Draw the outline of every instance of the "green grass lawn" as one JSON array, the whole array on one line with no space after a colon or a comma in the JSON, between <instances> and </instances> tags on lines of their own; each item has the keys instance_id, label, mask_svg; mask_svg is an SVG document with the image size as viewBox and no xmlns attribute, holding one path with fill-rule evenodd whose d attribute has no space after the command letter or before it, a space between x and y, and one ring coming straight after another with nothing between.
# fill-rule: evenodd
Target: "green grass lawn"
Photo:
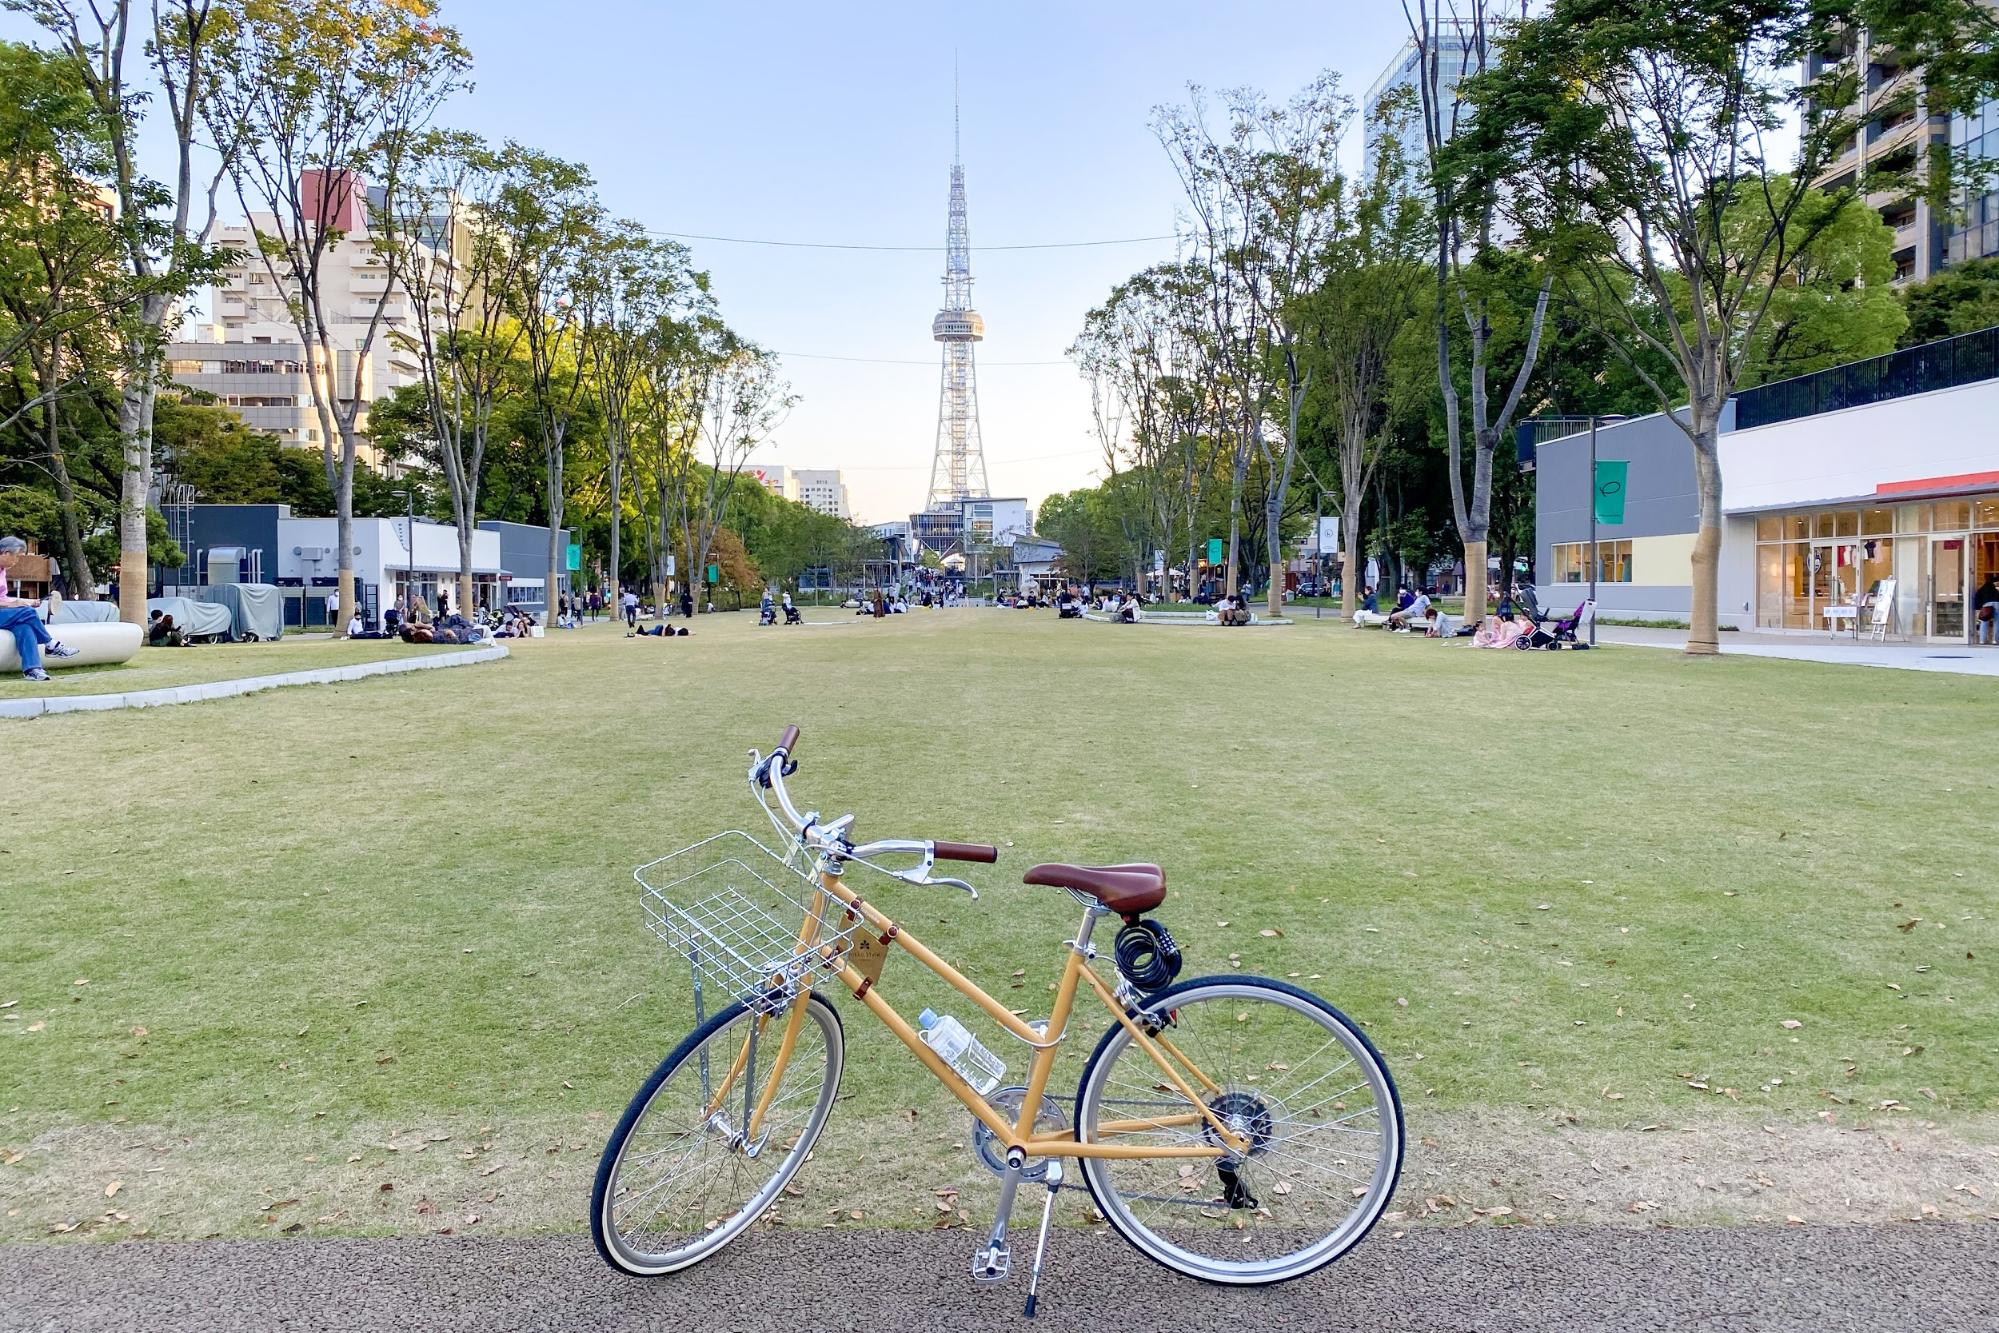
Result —
<instances>
[{"instance_id":1,"label":"green grass lawn","mask_svg":"<svg viewBox=\"0 0 1999 1333\"><path fill-rule=\"evenodd\" d=\"M1256 635L1166 631L967 609L870 620L820 611L821 628L757 629L752 613L698 618L688 640L627 640L610 624L519 646L505 662L167 709L0 723L12 774L0 888L0 1237L40 1235L73 1222L98 1235L579 1226L589 1169L625 1099L690 1022L686 972L642 930L631 868L723 828L760 828L743 779L746 749L803 726L795 793L827 813L857 811L857 837L929 836L1001 843L1001 865L969 868L983 898L877 883L866 894L1011 1004L1040 1014L1076 915L1065 895L1017 882L1035 860L1156 859L1168 869L1167 921L1196 972L1249 970L1296 977L1366 1023L1397 1075L1434 1178L1506 1198L1551 1135L1599 1132L1697 1176L1655 1126L1750 1136L1876 1122L1987 1143L1999 1108L1999 935L1991 922L1999 696L1981 679L1612 648L1585 654L1490 653L1312 623ZM850 1053L844 1099L812 1173L889 1222L923 1219L932 1183L981 1178L962 1150L966 1116L844 997ZM324 643L163 652L171 666L239 660L256 671L381 656L400 645ZM969 1010L899 957L881 983L897 1007ZM1104 1019L1088 1012L1057 1079L1069 1088ZM1518 1169L1468 1148L1483 1134L1530 1146ZM1754 1209L1701 1199L1682 1216L1743 1216ZM1025 1050L988 1033L989 1044L1019 1067Z\"/></svg>"},{"instance_id":2,"label":"green grass lawn","mask_svg":"<svg viewBox=\"0 0 1999 1333\"><path fill-rule=\"evenodd\" d=\"M405 644L397 640L285 639L272 642L201 645L182 648L144 648L126 664L53 669L47 682L29 682L16 673L0 674L0 700L128 692L379 661L451 650L447 647Z\"/></svg>"}]
</instances>

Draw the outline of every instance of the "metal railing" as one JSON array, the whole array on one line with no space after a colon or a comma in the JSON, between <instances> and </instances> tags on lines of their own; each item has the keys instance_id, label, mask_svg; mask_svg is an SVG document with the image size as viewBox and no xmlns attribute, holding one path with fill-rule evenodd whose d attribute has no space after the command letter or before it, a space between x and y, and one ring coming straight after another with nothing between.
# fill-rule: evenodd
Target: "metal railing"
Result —
<instances>
[{"instance_id":1,"label":"metal railing","mask_svg":"<svg viewBox=\"0 0 1999 1333\"><path fill-rule=\"evenodd\" d=\"M1736 396L1735 429L1739 431L1833 411L1999 378L1999 326L1744 390Z\"/></svg>"}]
</instances>

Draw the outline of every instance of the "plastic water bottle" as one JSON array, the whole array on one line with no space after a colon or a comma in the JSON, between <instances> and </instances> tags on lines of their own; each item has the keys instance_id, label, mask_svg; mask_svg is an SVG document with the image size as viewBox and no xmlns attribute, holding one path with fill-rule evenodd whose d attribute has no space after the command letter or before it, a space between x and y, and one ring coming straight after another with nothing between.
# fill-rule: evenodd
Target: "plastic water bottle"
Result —
<instances>
[{"instance_id":1,"label":"plastic water bottle","mask_svg":"<svg viewBox=\"0 0 1999 1333\"><path fill-rule=\"evenodd\" d=\"M954 1017L941 1016L926 1007L919 1016L922 1040L973 1087L982 1096L990 1094L999 1086L1006 1072L1006 1066Z\"/></svg>"}]
</instances>

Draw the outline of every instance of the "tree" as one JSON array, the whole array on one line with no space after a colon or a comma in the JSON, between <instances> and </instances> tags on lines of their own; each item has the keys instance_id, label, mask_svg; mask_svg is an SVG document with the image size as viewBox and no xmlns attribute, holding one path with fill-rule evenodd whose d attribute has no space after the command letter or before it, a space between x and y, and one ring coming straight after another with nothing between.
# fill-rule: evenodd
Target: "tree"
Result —
<instances>
[{"instance_id":1,"label":"tree","mask_svg":"<svg viewBox=\"0 0 1999 1333\"><path fill-rule=\"evenodd\" d=\"M1910 284L1899 291L1909 321L1897 344L1908 347L1999 326L1999 259L1985 258L1957 263L1920 283Z\"/></svg>"},{"instance_id":2,"label":"tree","mask_svg":"<svg viewBox=\"0 0 1999 1333\"><path fill-rule=\"evenodd\" d=\"M1529 247L1558 263L1571 304L1641 379L1692 444L1699 500L1688 653L1716 654L1722 481L1717 450L1720 419L1784 287L1795 282L1816 241L1857 197L1858 179L1827 192L1828 205L1808 208L1812 187L1858 132L1859 74L1852 59L1829 62L1817 77L1800 82L1793 73L1814 54L1843 50L1862 29L1910 66L1922 66L1923 113L1935 116L1976 104L1999 86L1999 20L1978 0L1601 0L1552 0L1546 11L1511 28L1492 71L1467 83L1475 114L1461 141L1493 181L1505 180L1501 207L1521 229ZM1870 164L1867 191L1924 192L1946 201L1962 166L1940 153L1902 166ZM1791 114L1798 118L1798 146L1789 164L1771 160L1769 138ZM1653 355L1672 366L1669 376L1648 369Z\"/></svg>"},{"instance_id":3,"label":"tree","mask_svg":"<svg viewBox=\"0 0 1999 1333\"><path fill-rule=\"evenodd\" d=\"M246 146L230 165L237 200L250 215L253 201L267 213L275 230L255 232L256 255L274 285L286 293L288 310L312 371L307 378L320 426L323 462L336 507L339 623L347 623L357 608L352 560L353 489L368 364L398 283L394 266L358 322L350 309L357 296L328 286L326 260L350 233L343 221L363 211L363 181L377 172L391 197L402 194L420 132L444 98L463 84L470 59L455 30L435 23L433 0L241 0L233 59L204 104L211 125L240 127Z\"/></svg>"},{"instance_id":4,"label":"tree","mask_svg":"<svg viewBox=\"0 0 1999 1333\"><path fill-rule=\"evenodd\" d=\"M611 597L615 604L620 589L622 557L623 472L629 455L635 413L643 409L646 372L660 341L674 338L675 321L708 293L708 275L692 271L685 246L651 237L640 224L627 220L612 225L584 255L577 289L582 312L582 345L590 370L591 386L605 420L608 472Z\"/></svg>"},{"instance_id":5,"label":"tree","mask_svg":"<svg viewBox=\"0 0 1999 1333\"><path fill-rule=\"evenodd\" d=\"M1339 92L1337 76L1326 71L1283 106L1273 105L1252 89L1224 94L1225 124L1218 134L1210 125L1203 91L1191 86L1188 106L1157 111L1154 127L1180 179L1189 206L1194 252L1187 266L1199 276L1208 333L1228 389L1227 427L1233 454L1227 592L1239 589L1240 502L1252 455L1260 455L1271 475L1263 509L1268 562L1274 573L1281 563L1281 521L1295 464L1299 417L1311 377L1299 359L1294 304L1311 286L1340 182L1338 145L1352 119L1352 101ZM1280 372L1285 390L1286 419L1280 438L1273 440L1269 418ZM1268 593L1270 614L1282 614L1282 582L1273 576Z\"/></svg>"},{"instance_id":6,"label":"tree","mask_svg":"<svg viewBox=\"0 0 1999 1333\"><path fill-rule=\"evenodd\" d=\"M548 173L544 156L510 143L497 151L466 132L415 130L400 173L385 188L384 205L374 217L381 248L411 301L415 328L392 331L390 337L416 353L421 369L427 456L436 463L448 486L459 554L458 605L473 606L473 542L493 414L526 328L510 316L510 301L524 249L517 234Z\"/></svg>"},{"instance_id":7,"label":"tree","mask_svg":"<svg viewBox=\"0 0 1999 1333\"><path fill-rule=\"evenodd\" d=\"M577 298L585 256L596 241L602 211L593 193L591 173L581 165L544 157L538 169L540 188L509 206L514 216L510 239L521 250L511 291L512 317L523 327L529 374L529 398L544 463L544 500L548 532L547 613L555 612L559 588L566 583L566 557L561 534L566 496L566 447L571 426L587 400L580 336L582 308Z\"/></svg>"},{"instance_id":8,"label":"tree","mask_svg":"<svg viewBox=\"0 0 1999 1333\"><path fill-rule=\"evenodd\" d=\"M160 356L178 315L178 302L214 271L217 257L207 246L216 221L216 192L243 140L241 122L219 116L207 116L208 140L198 150L214 153L215 173L205 184L197 181L197 133L212 80L234 60L232 12L219 0L155 0L142 26L142 57L157 87L158 98L129 67L135 0L6 0L7 7L27 13L55 37L89 97L112 168L109 175L125 265L135 289L136 309L120 328L121 373L117 414L121 446L118 561L121 619L143 623L148 585L148 503L153 484L152 432ZM175 165L172 182L161 184L142 175L137 165L138 109L151 103L166 107Z\"/></svg>"},{"instance_id":9,"label":"tree","mask_svg":"<svg viewBox=\"0 0 1999 1333\"><path fill-rule=\"evenodd\" d=\"M1809 245L1798 245L1793 277L1775 287L1767 315L1754 335L1737 381L1742 388L1889 353L1908 322L1908 315L1894 288L1894 233L1877 211L1854 198L1839 200L1814 189L1806 193L1792 222L1795 232L1813 237ZM1740 225L1740 207L1729 215L1727 225ZM1757 226L1753 213L1746 225Z\"/></svg>"},{"instance_id":10,"label":"tree","mask_svg":"<svg viewBox=\"0 0 1999 1333\"><path fill-rule=\"evenodd\" d=\"M693 446L680 450L673 489L689 579L695 579L708 562L724 510L752 452L771 435L797 401L780 375L775 355L722 330L695 371L699 459Z\"/></svg>"},{"instance_id":11,"label":"tree","mask_svg":"<svg viewBox=\"0 0 1999 1333\"><path fill-rule=\"evenodd\" d=\"M1466 576L1466 616L1477 619L1485 606L1495 458L1512 425L1534 371L1553 282L1552 270L1540 276L1525 339L1503 400L1495 412L1488 380L1493 369L1494 308L1517 304L1516 292L1502 280L1508 266L1499 261L1500 239L1495 230L1502 180L1489 160L1456 156L1446 150L1458 137L1461 109L1445 80L1474 79L1487 71L1498 26L1490 0L1416 0L1413 12L1406 0L1403 5L1421 65L1416 87L1424 135L1430 209L1435 229L1435 335L1439 390L1444 410L1452 516L1462 544ZM1467 497L1462 466L1464 422L1458 383L1459 366L1468 382L1472 451L1472 486ZM1455 342L1452 330L1462 320L1464 342ZM1446 66L1446 46L1461 52Z\"/></svg>"},{"instance_id":12,"label":"tree","mask_svg":"<svg viewBox=\"0 0 1999 1333\"><path fill-rule=\"evenodd\" d=\"M1415 316L1419 294L1428 276L1422 262L1424 211L1400 189L1405 169L1393 137L1383 135L1364 181L1339 181L1337 215L1316 289L1294 300L1294 315L1305 347L1302 357L1334 439L1341 501L1343 555L1342 614L1351 617L1356 605L1361 565L1361 509L1379 461L1390 366L1394 350Z\"/></svg>"}]
</instances>

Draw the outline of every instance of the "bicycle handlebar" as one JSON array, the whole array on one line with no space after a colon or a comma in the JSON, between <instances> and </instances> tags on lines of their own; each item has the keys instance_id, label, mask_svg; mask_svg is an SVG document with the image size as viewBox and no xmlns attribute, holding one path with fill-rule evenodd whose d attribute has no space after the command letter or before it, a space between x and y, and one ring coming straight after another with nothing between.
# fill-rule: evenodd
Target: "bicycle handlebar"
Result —
<instances>
[{"instance_id":1,"label":"bicycle handlebar","mask_svg":"<svg viewBox=\"0 0 1999 1333\"><path fill-rule=\"evenodd\" d=\"M751 772L753 788L759 784L773 792L786 819L802 834L811 829L828 830L838 835L852 816L820 826L816 815L799 811L790 798L784 779L796 767L792 755L801 731L796 725L787 725L770 755L759 757ZM881 853L916 853L927 858L910 881L945 883L971 890L970 886L954 880L928 880L927 874L931 858L989 864L998 861L997 846L938 840L890 840L853 848L839 836L833 845L847 848L845 854L854 860Z\"/></svg>"},{"instance_id":2,"label":"bicycle handlebar","mask_svg":"<svg viewBox=\"0 0 1999 1333\"><path fill-rule=\"evenodd\" d=\"M942 841L933 841L931 845L935 856L942 859L991 864L998 860L998 849L991 845L962 843Z\"/></svg>"}]
</instances>

